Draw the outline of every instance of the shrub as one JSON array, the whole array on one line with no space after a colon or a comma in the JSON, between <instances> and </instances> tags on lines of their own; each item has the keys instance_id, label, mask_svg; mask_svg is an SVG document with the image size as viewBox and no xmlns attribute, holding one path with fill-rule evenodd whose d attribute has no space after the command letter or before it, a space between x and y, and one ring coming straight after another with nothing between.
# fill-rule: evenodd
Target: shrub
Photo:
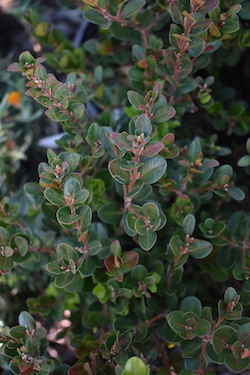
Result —
<instances>
[{"instance_id":1,"label":"shrub","mask_svg":"<svg viewBox=\"0 0 250 375\"><path fill-rule=\"evenodd\" d=\"M62 126L64 133L57 143L59 150L47 149L47 162L43 161L38 166L39 182L32 181L25 183L23 194L7 184L5 167L1 183L0 220L0 266L2 289L1 363L5 373L41 375L51 374L88 375L100 374L133 375L165 374L176 375L215 375L216 365L226 365L230 371L238 373L250 368L250 320L249 316L250 286L250 219L246 197L249 188L245 172L249 173L249 155L244 155L245 141L249 153L250 114L243 90L237 86L237 73L243 77L248 66L246 58L249 41L249 2L223 0L119 1L89 0L83 4L83 18L97 26L97 36L76 47L60 32L46 23L36 11L29 9L26 15L34 36L44 48L38 57L26 51L7 70L18 72L27 79L27 94L44 107L46 116ZM61 5L73 8L77 2L60 0ZM232 73L231 84L229 89L227 78ZM87 110L94 108L94 114L89 115ZM237 178L242 189L234 185Z\"/></svg>"}]
</instances>

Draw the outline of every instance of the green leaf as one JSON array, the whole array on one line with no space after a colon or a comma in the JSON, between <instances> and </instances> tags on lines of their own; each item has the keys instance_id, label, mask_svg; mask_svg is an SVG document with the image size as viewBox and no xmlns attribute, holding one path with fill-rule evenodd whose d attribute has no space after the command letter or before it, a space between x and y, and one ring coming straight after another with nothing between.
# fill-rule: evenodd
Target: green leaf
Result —
<instances>
[{"instance_id":1,"label":"green leaf","mask_svg":"<svg viewBox=\"0 0 250 375\"><path fill-rule=\"evenodd\" d=\"M135 91L131 90L127 92L127 96L130 103L136 110L138 110L140 105L146 104L144 102L144 97L140 94Z\"/></svg>"},{"instance_id":2,"label":"green leaf","mask_svg":"<svg viewBox=\"0 0 250 375\"><path fill-rule=\"evenodd\" d=\"M205 358L203 357L198 358L200 359L196 358L187 358L185 361L185 368L190 371L195 371L196 375L200 364L201 358Z\"/></svg>"},{"instance_id":3,"label":"green leaf","mask_svg":"<svg viewBox=\"0 0 250 375\"><path fill-rule=\"evenodd\" d=\"M138 357L135 357L135 356L128 359L125 364L124 370L121 375L148 375L150 374L150 370L148 366L146 366L142 360Z\"/></svg>"},{"instance_id":4,"label":"green leaf","mask_svg":"<svg viewBox=\"0 0 250 375\"><path fill-rule=\"evenodd\" d=\"M35 196L41 196L44 190L39 184L40 183L34 182L29 182L24 185L24 191L28 194Z\"/></svg>"},{"instance_id":5,"label":"green leaf","mask_svg":"<svg viewBox=\"0 0 250 375\"><path fill-rule=\"evenodd\" d=\"M129 192L127 195L127 197L134 198L136 199L141 190L143 189L144 185L143 181L141 180L137 180L134 186Z\"/></svg>"},{"instance_id":6,"label":"green leaf","mask_svg":"<svg viewBox=\"0 0 250 375\"><path fill-rule=\"evenodd\" d=\"M171 328L169 325L169 324L166 323L160 331L160 333L165 341L172 344L173 343L178 343L184 340L173 330Z\"/></svg>"},{"instance_id":7,"label":"green leaf","mask_svg":"<svg viewBox=\"0 0 250 375\"><path fill-rule=\"evenodd\" d=\"M44 187L51 186L52 182L53 184L54 177L51 173L43 172L40 175L40 184Z\"/></svg>"},{"instance_id":8,"label":"green leaf","mask_svg":"<svg viewBox=\"0 0 250 375\"><path fill-rule=\"evenodd\" d=\"M234 15L236 16L229 16L229 17L225 19L224 25L220 29L223 33L228 34L234 33L239 30L240 27L239 22L238 16Z\"/></svg>"},{"instance_id":9,"label":"green leaf","mask_svg":"<svg viewBox=\"0 0 250 375\"><path fill-rule=\"evenodd\" d=\"M213 248L213 246L210 242L203 240L199 240L193 244L190 245L188 251L189 249L189 253L193 258L198 259L202 259L209 255L211 252Z\"/></svg>"},{"instance_id":10,"label":"green leaf","mask_svg":"<svg viewBox=\"0 0 250 375\"><path fill-rule=\"evenodd\" d=\"M140 218L136 220L135 223L134 227L138 234L143 236L144 234L145 236L146 231L146 227L145 223L143 219Z\"/></svg>"},{"instance_id":11,"label":"green leaf","mask_svg":"<svg viewBox=\"0 0 250 375\"><path fill-rule=\"evenodd\" d=\"M55 277L55 278L54 282L57 287L61 289L62 288L64 288L69 285L73 282L76 276L76 275L70 272L66 272L68 273L61 274Z\"/></svg>"},{"instance_id":12,"label":"green leaf","mask_svg":"<svg viewBox=\"0 0 250 375\"><path fill-rule=\"evenodd\" d=\"M4 227L0 227L0 245L4 245L4 246L8 244L10 238L10 234L9 233Z\"/></svg>"},{"instance_id":13,"label":"green leaf","mask_svg":"<svg viewBox=\"0 0 250 375\"><path fill-rule=\"evenodd\" d=\"M245 348L250 348L250 323L246 323L242 325L241 325L238 330L238 338L242 344L243 344Z\"/></svg>"},{"instance_id":14,"label":"green leaf","mask_svg":"<svg viewBox=\"0 0 250 375\"><path fill-rule=\"evenodd\" d=\"M192 37L191 41L189 45L188 51L191 56L193 57L197 57L201 55L205 49L206 45L205 39L197 37Z\"/></svg>"},{"instance_id":15,"label":"green leaf","mask_svg":"<svg viewBox=\"0 0 250 375\"><path fill-rule=\"evenodd\" d=\"M219 354L215 352L213 347L210 343L209 345L208 343L206 352L207 354L209 359L213 362L219 364L224 364L224 358L227 350L225 349Z\"/></svg>"},{"instance_id":16,"label":"green leaf","mask_svg":"<svg viewBox=\"0 0 250 375\"><path fill-rule=\"evenodd\" d=\"M18 320L19 324L22 326L26 327L26 328L31 334L36 328L36 323L33 317L26 311L22 311L19 315Z\"/></svg>"},{"instance_id":17,"label":"green leaf","mask_svg":"<svg viewBox=\"0 0 250 375\"><path fill-rule=\"evenodd\" d=\"M27 337L25 341L25 345L27 352L30 355L34 357L38 357L40 353L40 344L38 340L36 340L32 337Z\"/></svg>"},{"instance_id":18,"label":"green leaf","mask_svg":"<svg viewBox=\"0 0 250 375\"><path fill-rule=\"evenodd\" d=\"M226 314L226 319L229 320L235 321L236 320L241 318L242 317L242 313L243 307L240 303L236 303L238 304Z\"/></svg>"},{"instance_id":19,"label":"green leaf","mask_svg":"<svg viewBox=\"0 0 250 375\"><path fill-rule=\"evenodd\" d=\"M184 218L183 223L183 229L186 234L192 235L194 231L195 227L196 221L195 217L191 214L189 214Z\"/></svg>"},{"instance_id":20,"label":"green leaf","mask_svg":"<svg viewBox=\"0 0 250 375\"><path fill-rule=\"evenodd\" d=\"M178 78L180 80L184 79L185 78L192 72L193 68L193 64L189 56L185 55L184 56L182 59L182 68L179 73Z\"/></svg>"},{"instance_id":21,"label":"green leaf","mask_svg":"<svg viewBox=\"0 0 250 375\"><path fill-rule=\"evenodd\" d=\"M168 323L171 328L172 329L179 334L182 332L183 332L184 328L183 319L184 313L183 311L175 310L177 311L172 311L168 316Z\"/></svg>"},{"instance_id":22,"label":"green leaf","mask_svg":"<svg viewBox=\"0 0 250 375\"><path fill-rule=\"evenodd\" d=\"M93 123L89 126L88 131L86 138L87 142L93 147L95 147L98 142L100 142L100 127L97 123Z\"/></svg>"},{"instance_id":23,"label":"green leaf","mask_svg":"<svg viewBox=\"0 0 250 375\"><path fill-rule=\"evenodd\" d=\"M206 31L212 25L212 21L209 19L203 19L205 20L197 21L195 24L192 28L192 31L191 31L193 35L197 35L202 33Z\"/></svg>"},{"instance_id":24,"label":"green leaf","mask_svg":"<svg viewBox=\"0 0 250 375\"><path fill-rule=\"evenodd\" d=\"M174 35L178 34L180 35L182 33L182 29L177 25L172 23L170 26L169 31L169 41L171 45L177 47L178 45L178 40Z\"/></svg>"},{"instance_id":25,"label":"green leaf","mask_svg":"<svg viewBox=\"0 0 250 375\"><path fill-rule=\"evenodd\" d=\"M157 240L157 235L156 233L149 230L146 230L145 234L139 236L139 244L143 250L147 251L151 249L155 244Z\"/></svg>"},{"instance_id":26,"label":"green leaf","mask_svg":"<svg viewBox=\"0 0 250 375\"><path fill-rule=\"evenodd\" d=\"M63 206L64 204L64 198L61 190L54 188L51 187L44 190L44 195L47 200L52 204L58 206Z\"/></svg>"},{"instance_id":27,"label":"green leaf","mask_svg":"<svg viewBox=\"0 0 250 375\"><path fill-rule=\"evenodd\" d=\"M74 207L79 207L83 205L83 203L85 203L88 198L90 194L88 190L86 189L82 189L78 191L75 196L74 201Z\"/></svg>"},{"instance_id":28,"label":"green leaf","mask_svg":"<svg viewBox=\"0 0 250 375\"><path fill-rule=\"evenodd\" d=\"M100 85L102 83L103 79L103 67L100 65L98 65L94 70L94 78L97 84Z\"/></svg>"},{"instance_id":29,"label":"green leaf","mask_svg":"<svg viewBox=\"0 0 250 375\"><path fill-rule=\"evenodd\" d=\"M152 122L158 124L168 121L170 119L175 116L176 112L176 110L172 107L167 105L157 108L153 113Z\"/></svg>"},{"instance_id":30,"label":"green leaf","mask_svg":"<svg viewBox=\"0 0 250 375\"><path fill-rule=\"evenodd\" d=\"M66 153L62 153L59 155L61 159L62 160L67 162L68 166L67 168L68 172L72 172L76 170L80 161L81 156L78 154L74 152L68 153L70 152L64 152Z\"/></svg>"},{"instance_id":31,"label":"green leaf","mask_svg":"<svg viewBox=\"0 0 250 375\"><path fill-rule=\"evenodd\" d=\"M100 218L100 219L109 224L117 224L121 220L122 212L121 208L117 203L113 202L109 203L108 203L102 206L98 209L98 215Z\"/></svg>"},{"instance_id":32,"label":"green leaf","mask_svg":"<svg viewBox=\"0 0 250 375\"><path fill-rule=\"evenodd\" d=\"M200 300L197 298L193 296L189 296L185 298L184 298L181 303L180 305L180 309L185 312L186 312L190 311L195 313L199 319L201 316L202 310L202 306Z\"/></svg>"},{"instance_id":33,"label":"green leaf","mask_svg":"<svg viewBox=\"0 0 250 375\"><path fill-rule=\"evenodd\" d=\"M235 289L231 287L228 287L225 292L224 297L224 301L226 304L238 302L238 295Z\"/></svg>"},{"instance_id":34,"label":"green leaf","mask_svg":"<svg viewBox=\"0 0 250 375\"><path fill-rule=\"evenodd\" d=\"M238 162L237 165L241 167L245 167L250 166L250 155L246 155L242 157L241 157Z\"/></svg>"},{"instance_id":35,"label":"green leaf","mask_svg":"<svg viewBox=\"0 0 250 375\"><path fill-rule=\"evenodd\" d=\"M68 178L64 185L64 191L63 189L64 196L70 196L75 197L75 196L80 189L81 189L81 185L79 181L75 178Z\"/></svg>"},{"instance_id":36,"label":"green leaf","mask_svg":"<svg viewBox=\"0 0 250 375\"><path fill-rule=\"evenodd\" d=\"M15 357L10 361L9 366L12 372L13 373L18 375L20 374L20 370L19 365L22 361L21 357ZM13 361L17 360L16 361L16 362ZM27 365L26 365L27 367L29 366Z\"/></svg>"},{"instance_id":37,"label":"green leaf","mask_svg":"<svg viewBox=\"0 0 250 375\"><path fill-rule=\"evenodd\" d=\"M123 317L120 317L115 320L114 325L115 328L118 332L123 333L127 332L131 330L133 330L134 326L132 322L128 319Z\"/></svg>"},{"instance_id":38,"label":"green leaf","mask_svg":"<svg viewBox=\"0 0 250 375\"><path fill-rule=\"evenodd\" d=\"M68 114L64 114L59 108L55 107L46 110L45 114L52 120L56 122L64 122L70 119L70 116Z\"/></svg>"},{"instance_id":39,"label":"green leaf","mask_svg":"<svg viewBox=\"0 0 250 375\"><path fill-rule=\"evenodd\" d=\"M11 328L10 327L9 335L14 339L22 339L27 335L25 326L15 326Z\"/></svg>"},{"instance_id":40,"label":"green leaf","mask_svg":"<svg viewBox=\"0 0 250 375\"><path fill-rule=\"evenodd\" d=\"M120 257L122 253L122 248L120 244L120 241L116 240L115 241L114 240L110 246L110 252L113 256Z\"/></svg>"},{"instance_id":41,"label":"green leaf","mask_svg":"<svg viewBox=\"0 0 250 375\"><path fill-rule=\"evenodd\" d=\"M81 217L79 214L76 214L71 212L69 207L64 207L66 206L59 208L56 214L57 219L60 224L70 225L78 221Z\"/></svg>"},{"instance_id":42,"label":"green leaf","mask_svg":"<svg viewBox=\"0 0 250 375\"><path fill-rule=\"evenodd\" d=\"M126 171L121 169L121 167L122 161L119 159L114 159L110 161L108 167L111 175L115 180L121 184L128 184L130 180L129 173Z\"/></svg>"},{"instance_id":43,"label":"green leaf","mask_svg":"<svg viewBox=\"0 0 250 375\"><path fill-rule=\"evenodd\" d=\"M135 223L137 219L135 215L127 212L123 215L124 225L124 229L127 235L131 236L132 237L136 235L137 233L134 228L135 227Z\"/></svg>"},{"instance_id":44,"label":"green leaf","mask_svg":"<svg viewBox=\"0 0 250 375\"><path fill-rule=\"evenodd\" d=\"M151 185L145 184L143 182L143 185L141 189L137 193L134 197L135 200L138 201L145 201L145 199L149 197L152 192L152 190L153 190Z\"/></svg>"},{"instance_id":45,"label":"green leaf","mask_svg":"<svg viewBox=\"0 0 250 375\"><path fill-rule=\"evenodd\" d=\"M27 335L26 328L22 326L17 326L10 328L9 334L12 338L16 340L18 339L22 339L26 336L27 338Z\"/></svg>"},{"instance_id":46,"label":"green leaf","mask_svg":"<svg viewBox=\"0 0 250 375\"><path fill-rule=\"evenodd\" d=\"M21 236L16 236L14 240L19 252L20 252L21 256L25 256L26 252L27 254L28 248L28 243L27 239Z\"/></svg>"},{"instance_id":47,"label":"green leaf","mask_svg":"<svg viewBox=\"0 0 250 375\"><path fill-rule=\"evenodd\" d=\"M96 295L100 302L103 303L107 302L110 296L109 291L107 288L102 285L103 284L98 283L94 288L92 292L93 292L94 295Z\"/></svg>"},{"instance_id":48,"label":"green leaf","mask_svg":"<svg viewBox=\"0 0 250 375\"><path fill-rule=\"evenodd\" d=\"M96 24L102 26L103 26L109 22L109 20L104 17L101 13L94 9L89 9L83 12L83 17L88 21L94 24Z\"/></svg>"},{"instance_id":49,"label":"green leaf","mask_svg":"<svg viewBox=\"0 0 250 375\"><path fill-rule=\"evenodd\" d=\"M219 184L221 183L221 179L225 176L229 176L229 178L231 178L233 174L233 170L231 166L229 165L225 165L218 167L213 176L213 182L215 182Z\"/></svg>"},{"instance_id":50,"label":"green leaf","mask_svg":"<svg viewBox=\"0 0 250 375\"><path fill-rule=\"evenodd\" d=\"M152 130L152 126L150 121L147 115L145 114L140 114L136 119L135 123L135 127L136 135L138 135L145 134L143 135L148 136L151 134Z\"/></svg>"},{"instance_id":51,"label":"green leaf","mask_svg":"<svg viewBox=\"0 0 250 375\"><path fill-rule=\"evenodd\" d=\"M91 276L95 271L97 266L96 261L94 258L95 257L89 257L87 258L86 258L79 269L79 273L80 272L82 276L87 277Z\"/></svg>"},{"instance_id":52,"label":"green leaf","mask_svg":"<svg viewBox=\"0 0 250 375\"><path fill-rule=\"evenodd\" d=\"M202 149L200 143L201 142L197 139L196 139L192 141L188 149L188 159L189 161L194 163L197 159L198 157L199 159L201 152L202 154Z\"/></svg>"},{"instance_id":53,"label":"green leaf","mask_svg":"<svg viewBox=\"0 0 250 375\"><path fill-rule=\"evenodd\" d=\"M175 236L172 236L169 242L169 246L171 250L175 257L177 257L179 255L181 247L184 245L184 242L180 240L180 239L178 235L173 235Z\"/></svg>"},{"instance_id":54,"label":"green leaf","mask_svg":"<svg viewBox=\"0 0 250 375\"><path fill-rule=\"evenodd\" d=\"M136 59L138 61L146 59L145 48L140 45L136 44L132 46L132 51L133 55ZM134 91L130 90L131 93L134 93L139 95L143 98L141 95ZM132 104L129 98L129 96L128 94L128 99L130 102ZM143 99L142 102L139 104L143 104ZM141 16L141 13L140 12L139 17ZM134 108L138 109L138 106Z\"/></svg>"},{"instance_id":55,"label":"green leaf","mask_svg":"<svg viewBox=\"0 0 250 375\"><path fill-rule=\"evenodd\" d=\"M201 317L206 320L212 325L213 320L211 308L207 306L202 309L202 313Z\"/></svg>"},{"instance_id":56,"label":"green leaf","mask_svg":"<svg viewBox=\"0 0 250 375\"><path fill-rule=\"evenodd\" d=\"M242 8L239 13L240 18L248 20L250 19L250 3L248 1L244 1L243 6L242 4Z\"/></svg>"},{"instance_id":57,"label":"green leaf","mask_svg":"<svg viewBox=\"0 0 250 375\"><path fill-rule=\"evenodd\" d=\"M188 196L183 194L184 195L179 196L170 208L170 216L180 225L182 225L184 219L187 215L193 211L193 204Z\"/></svg>"},{"instance_id":58,"label":"green leaf","mask_svg":"<svg viewBox=\"0 0 250 375\"><path fill-rule=\"evenodd\" d=\"M11 247L7 246L2 246L1 249L1 256L8 258L12 256L14 252L14 251Z\"/></svg>"},{"instance_id":59,"label":"green leaf","mask_svg":"<svg viewBox=\"0 0 250 375\"><path fill-rule=\"evenodd\" d=\"M240 188L234 187L229 187L227 191L227 194L232 198L238 201L242 201L241 200L245 199L245 194Z\"/></svg>"},{"instance_id":60,"label":"green leaf","mask_svg":"<svg viewBox=\"0 0 250 375\"><path fill-rule=\"evenodd\" d=\"M209 331L211 330L211 325L208 321L204 319L200 319L195 325L194 327L194 331L192 336L190 337L200 336L204 335ZM188 337L191 335L187 334L187 338Z\"/></svg>"},{"instance_id":61,"label":"green leaf","mask_svg":"<svg viewBox=\"0 0 250 375\"><path fill-rule=\"evenodd\" d=\"M48 30L48 23L46 22L42 22L38 24L37 24L35 28L34 29L35 36L38 37L45 38L47 36ZM46 80L41 78L40 77L40 75L37 74L38 78L43 80ZM43 76L42 74L41 76Z\"/></svg>"},{"instance_id":62,"label":"green leaf","mask_svg":"<svg viewBox=\"0 0 250 375\"><path fill-rule=\"evenodd\" d=\"M78 212L80 216L80 220L79 220L82 227L83 228L87 229L90 226L92 218L92 212L91 208L87 205L82 205L78 210Z\"/></svg>"},{"instance_id":63,"label":"green leaf","mask_svg":"<svg viewBox=\"0 0 250 375\"><path fill-rule=\"evenodd\" d=\"M132 0L128 2L127 2L123 8L122 7L121 16L126 19L130 17L140 10L146 3L146 1L144 0Z\"/></svg>"},{"instance_id":64,"label":"green leaf","mask_svg":"<svg viewBox=\"0 0 250 375\"><path fill-rule=\"evenodd\" d=\"M181 25L183 24L183 20L184 16L183 15L183 11L186 10L186 9L184 5L181 1L177 0L172 0L170 4L170 9L171 15L173 22Z\"/></svg>"},{"instance_id":65,"label":"green leaf","mask_svg":"<svg viewBox=\"0 0 250 375\"><path fill-rule=\"evenodd\" d=\"M45 81L47 77L47 73L45 68L41 65L38 65L35 70L35 72L37 76L38 79L42 81ZM47 26L47 23L43 23L46 24Z\"/></svg>"},{"instance_id":66,"label":"green leaf","mask_svg":"<svg viewBox=\"0 0 250 375\"><path fill-rule=\"evenodd\" d=\"M202 348L202 339L197 337L198 338L193 339L189 344L187 344L182 352L182 357L185 358L194 358L198 357L201 352Z\"/></svg>"},{"instance_id":67,"label":"green leaf","mask_svg":"<svg viewBox=\"0 0 250 375\"><path fill-rule=\"evenodd\" d=\"M37 328L33 337L35 338L33 339L39 340L43 339L46 335L47 332L45 328L44 327L40 327L38 328Z\"/></svg>"},{"instance_id":68,"label":"green leaf","mask_svg":"<svg viewBox=\"0 0 250 375\"><path fill-rule=\"evenodd\" d=\"M236 265L233 269L233 276L236 280L243 281L245 278L245 274L241 264L240 265ZM231 258L232 262L233 261L235 260Z\"/></svg>"},{"instance_id":69,"label":"green leaf","mask_svg":"<svg viewBox=\"0 0 250 375\"><path fill-rule=\"evenodd\" d=\"M59 275L63 272L61 266L63 265L59 264L58 260L54 260L56 261L49 262L47 263L46 268L49 272L55 275Z\"/></svg>"},{"instance_id":70,"label":"green leaf","mask_svg":"<svg viewBox=\"0 0 250 375\"><path fill-rule=\"evenodd\" d=\"M81 103L73 103L70 108L73 113L74 117L78 120L80 120L83 116L85 112L85 105Z\"/></svg>"},{"instance_id":71,"label":"green leaf","mask_svg":"<svg viewBox=\"0 0 250 375\"><path fill-rule=\"evenodd\" d=\"M155 224L155 221L158 221L160 213L158 205L153 202L147 202L143 204L142 208L142 212L147 219L149 219L151 224Z\"/></svg>"},{"instance_id":72,"label":"green leaf","mask_svg":"<svg viewBox=\"0 0 250 375\"><path fill-rule=\"evenodd\" d=\"M143 265L139 264L131 271L131 278L139 282L142 282L143 280L147 275L147 270Z\"/></svg>"},{"instance_id":73,"label":"green leaf","mask_svg":"<svg viewBox=\"0 0 250 375\"><path fill-rule=\"evenodd\" d=\"M151 158L150 158L144 162L143 166L140 168L141 178L143 181L149 184L152 184L156 182L162 177L165 172L167 167L167 163L165 159L164 159L160 157L156 156Z\"/></svg>"},{"instance_id":74,"label":"green leaf","mask_svg":"<svg viewBox=\"0 0 250 375\"><path fill-rule=\"evenodd\" d=\"M223 325L225 326L220 326L213 332L212 339L212 344L215 351L218 354L222 353L223 349L227 347L227 345L231 345L236 341L237 341L237 330L227 325Z\"/></svg>"},{"instance_id":75,"label":"green leaf","mask_svg":"<svg viewBox=\"0 0 250 375\"><path fill-rule=\"evenodd\" d=\"M8 257L0 255L0 273L4 274L9 272L13 267L13 262L12 257Z\"/></svg>"},{"instance_id":76,"label":"green leaf","mask_svg":"<svg viewBox=\"0 0 250 375\"><path fill-rule=\"evenodd\" d=\"M250 154L250 137L249 137L246 143L246 149L249 154Z\"/></svg>"},{"instance_id":77,"label":"green leaf","mask_svg":"<svg viewBox=\"0 0 250 375\"><path fill-rule=\"evenodd\" d=\"M96 240L93 240L89 242L88 247L89 255L93 256L94 255L98 254L101 250L102 249L102 245L100 241Z\"/></svg>"},{"instance_id":78,"label":"green leaf","mask_svg":"<svg viewBox=\"0 0 250 375\"><path fill-rule=\"evenodd\" d=\"M20 65L21 63L24 67L27 64L33 64L35 63L35 59L31 54L29 51L25 51L20 54L19 59Z\"/></svg>"},{"instance_id":79,"label":"green leaf","mask_svg":"<svg viewBox=\"0 0 250 375\"><path fill-rule=\"evenodd\" d=\"M243 358L245 359L237 358L231 353L226 353L225 358L225 363L228 368L234 372L241 372L248 368L249 368L250 361L249 358Z\"/></svg>"},{"instance_id":80,"label":"green leaf","mask_svg":"<svg viewBox=\"0 0 250 375\"><path fill-rule=\"evenodd\" d=\"M61 243L57 245L56 250L59 257L67 261L68 261L71 259L75 262L77 262L79 257L77 251L72 247L66 243Z\"/></svg>"}]
</instances>

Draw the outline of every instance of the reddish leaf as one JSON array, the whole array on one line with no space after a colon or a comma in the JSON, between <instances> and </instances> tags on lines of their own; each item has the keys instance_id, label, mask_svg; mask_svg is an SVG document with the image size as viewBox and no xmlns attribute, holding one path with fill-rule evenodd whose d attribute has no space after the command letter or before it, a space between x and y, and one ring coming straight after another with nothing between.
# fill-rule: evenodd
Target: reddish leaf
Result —
<instances>
[{"instance_id":1,"label":"reddish leaf","mask_svg":"<svg viewBox=\"0 0 250 375\"><path fill-rule=\"evenodd\" d=\"M125 272L126 271L130 270L134 268L138 262L139 258L139 256L136 252L132 251L128 251L128 252L123 253L122 260L122 268Z\"/></svg>"},{"instance_id":2,"label":"reddish leaf","mask_svg":"<svg viewBox=\"0 0 250 375\"><path fill-rule=\"evenodd\" d=\"M22 71L24 70L23 66L19 63L12 63L7 69L8 71L13 72Z\"/></svg>"},{"instance_id":3,"label":"reddish leaf","mask_svg":"<svg viewBox=\"0 0 250 375\"><path fill-rule=\"evenodd\" d=\"M152 142L148 144L147 144L144 149L143 154L144 156L151 157L156 155L164 148L164 144L161 142Z\"/></svg>"},{"instance_id":4,"label":"reddish leaf","mask_svg":"<svg viewBox=\"0 0 250 375\"><path fill-rule=\"evenodd\" d=\"M203 6L199 9L199 13L200 12L204 14L211 12L220 4L220 0L209 0L205 1Z\"/></svg>"},{"instance_id":5,"label":"reddish leaf","mask_svg":"<svg viewBox=\"0 0 250 375\"><path fill-rule=\"evenodd\" d=\"M87 375L83 367L83 365L75 365L71 367L68 371L68 375Z\"/></svg>"},{"instance_id":6,"label":"reddish leaf","mask_svg":"<svg viewBox=\"0 0 250 375\"><path fill-rule=\"evenodd\" d=\"M119 133L112 132L109 136L111 140L120 150L129 151L132 149L131 141L129 141L127 137L129 135L125 132Z\"/></svg>"},{"instance_id":7,"label":"reddish leaf","mask_svg":"<svg viewBox=\"0 0 250 375\"><path fill-rule=\"evenodd\" d=\"M106 267L108 271L112 273L115 267L114 264L114 257L113 255L109 255L104 261L105 267Z\"/></svg>"},{"instance_id":8,"label":"reddish leaf","mask_svg":"<svg viewBox=\"0 0 250 375\"><path fill-rule=\"evenodd\" d=\"M169 143L173 143L175 141L175 137L174 134L170 133L169 133L163 137L162 140L162 142L163 140L165 144Z\"/></svg>"}]
</instances>

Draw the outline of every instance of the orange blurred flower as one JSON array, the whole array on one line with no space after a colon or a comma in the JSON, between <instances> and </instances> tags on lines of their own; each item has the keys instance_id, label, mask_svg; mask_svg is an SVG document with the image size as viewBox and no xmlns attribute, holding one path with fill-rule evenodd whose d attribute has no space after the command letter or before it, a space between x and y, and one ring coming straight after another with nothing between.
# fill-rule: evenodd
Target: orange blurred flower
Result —
<instances>
[{"instance_id":1,"label":"orange blurred flower","mask_svg":"<svg viewBox=\"0 0 250 375\"><path fill-rule=\"evenodd\" d=\"M10 92L7 98L7 102L11 104L12 106L17 107L20 105L21 101L21 93L18 91L13 91L11 92Z\"/></svg>"}]
</instances>

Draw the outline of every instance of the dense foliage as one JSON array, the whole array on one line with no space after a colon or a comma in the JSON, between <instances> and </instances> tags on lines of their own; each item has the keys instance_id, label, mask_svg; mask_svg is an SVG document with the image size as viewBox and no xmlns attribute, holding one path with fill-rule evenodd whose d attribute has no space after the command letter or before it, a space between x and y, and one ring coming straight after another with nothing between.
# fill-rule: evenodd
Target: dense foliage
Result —
<instances>
[{"instance_id":1,"label":"dense foliage","mask_svg":"<svg viewBox=\"0 0 250 375\"><path fill-rule=\"evenodd\" d=\"M217 366L226 366L230 371L238 373L250 368L250 246L249 183L247 179L250 169L250 128L249 93L245 88L244 77L249 77L248 48L250 44L250 2L229 0L130 0L89 0L85 1L59 0L60 5L72 9L81 5L85 21L96 25L94 38L85 41L76 46L60 32L47 23L35 9L27 9L25 20L41 49L38 56L32 51L22 52L18 61L9 65L8 72L22 76L19 87L27 80L27 94L45 108L45 114L50 121L60 123L64 133L57 143L58 150L47 149L47 161L40 162L38 169L39 181L17 182L14 177L35 133L28 129L16 134L17 124L35 120L42 114L36 105L32 116L30 102L22 98L21 88L5 95L0 108L2 119L0 130L0 215L1 347L0 364L4 374L133 375L165 374L174 375L215 375Z\"/></svg>"}]
</instances>

